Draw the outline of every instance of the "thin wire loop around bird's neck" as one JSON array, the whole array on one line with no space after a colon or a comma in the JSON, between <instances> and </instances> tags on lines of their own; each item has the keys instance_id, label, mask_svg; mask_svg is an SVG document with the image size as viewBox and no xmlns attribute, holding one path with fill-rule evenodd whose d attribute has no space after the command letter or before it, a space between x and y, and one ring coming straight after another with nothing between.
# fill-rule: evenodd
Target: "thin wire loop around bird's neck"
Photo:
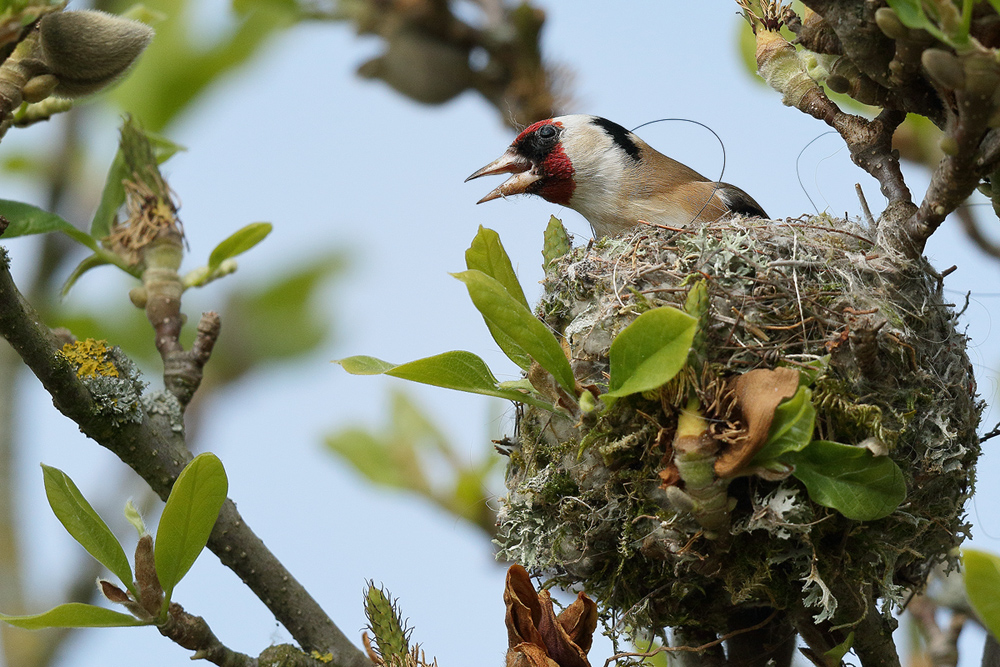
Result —
<instances>
[{"instance_id":1,"label":"thin wire loop around bird's neck","mask_svg":"<svg viewBox=\"0 0 1000 667\"><path fill-rule=\"evenodd\" d=\"M714 184L713 191L702 206L688 224L693 222L698 219L720 188L722 179L726 168L726 151L724 143L720 136L708 125L696 120L685 118L664 118L650 121L643 123L631 130L632 133L646 126L661 122L679 121L686 122L698 125L712 133L719 143L722 151L722 166L719 177Z\"/></svg>"}]
</instances>

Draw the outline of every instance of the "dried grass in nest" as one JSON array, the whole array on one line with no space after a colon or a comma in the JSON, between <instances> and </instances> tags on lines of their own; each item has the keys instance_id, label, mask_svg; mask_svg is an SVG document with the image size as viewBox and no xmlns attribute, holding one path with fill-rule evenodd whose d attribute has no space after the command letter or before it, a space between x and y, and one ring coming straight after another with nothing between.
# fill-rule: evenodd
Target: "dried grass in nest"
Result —
<instances>
[{"instance_id":1,"label":"dried grass in nest","mask_svg":"<svg viewBox=\"0 0 1000 667\"><path fill-rule=\"evenodd\" d=\"M519 423L521 444L508 471L509 496L501 509L500 555L556 577L559 584L585 589L610 608L621 610L624 624L655 631L666 626L696 626L718 630L733 606L764 604L788 609L801 603L819 618L837 619L837 601L828 584L866 591L870 601L882 600L884 612L909 589L921 586L931 566L946 560L967 531L963 505L971 493L973 468L980 451L976 431L982 407L954 312L941 296L941 278L928 264L893 256L856 223L823 216L782 221L728 220L688 232L644 227L629 236L570 251L548 272L538 314L568 340L578 381L607 384L607 349L615 335L647 309L665 305L683 307L692 284L705 280L710 300L700 372L690 368L658 393L629 397L595 422L582 425L528 407ZM907 499L890 517L860 524L812 502L794 477L773 483L756 477L737 479L728 490L738 503L732 514L732 539L725 545L704 539L695 523L669 507L660 476L670 458L665 446L683 396L693 387L703 405L724 407L726 380L751 369L805 364L830 354L828 370L813 385L817 422L815 437L857 445L873 437L886 447L907 478ZM714 426L720 436L728 428L722 421Z\"/></svg>"}]
</instances>

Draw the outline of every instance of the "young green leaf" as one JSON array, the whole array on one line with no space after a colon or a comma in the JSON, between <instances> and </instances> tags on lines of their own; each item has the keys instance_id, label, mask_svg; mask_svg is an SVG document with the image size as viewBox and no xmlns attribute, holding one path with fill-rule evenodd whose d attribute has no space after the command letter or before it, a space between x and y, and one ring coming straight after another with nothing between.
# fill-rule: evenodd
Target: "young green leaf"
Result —
<instances>
[{"instance_id":1,"label":"young green leaf","mask_svg":"<svg viewBox=\"0 0 1000 667\"><path fill-rule=\"evenodd\" d=\"M110 263L108 259L97 254L91 254L83 259L73 270L61 287L60 293L62 297L65 297L81 276L91 269L99 266L106 265Z\"/></svg>"},{"instance_id":2,"label":"young green leaf","mask_svg":"<svg viewBox=\"0 0 1000 667\"><path fill-rule=\"evenodd\" d=\"M901 22L908 28L925 30L937 39L950 43L948 38L927 15L923 8L922 0L887 0L888 4L895 12Z\"/></svg>"},{"instance_id":3,"label":"young green leaf","mask_svg":"<svg viewBox=\"0 0 1000 667\"><path fill-rule=\"evenodd\" d=\"M495 340L508 357L525 370L529 369L532 359L553 376L560 386L571 395L576 397L576 383L567 357L555 336L544 323L537 319L525 305L517 300L495 279L477 270L470 270L452 275L466 284L473 302L484 318Z\"/></svg>"},{"instance_id":4,"label":"young green leaf","mask_svg":"<svg viewBox=\"0 0 1000 667\"><path fill-rule=\"evenodd\" d=\"M94 239L59 216L27 203L0 199L0 214L7 219L10 223L3 235L5 239L28 235L48 233L57 231L65 234L74 240L96 251L99 247Z\"/></svg>"},{"instance_id":5,"label":"young green leaf","mask_svg":"<svg viewBox=\"0 0 1000 667\"><path fill-rule=\"evenodd\" d=\"M514 271L509 257L504 248L497 233L493 230L480 226L477 234L465 254L467 269L472 270L478 270L498 281L514 299L530 310L529 305Z\"/></svg>"},{"instance_id":6,"label":"young green leaf","mask_svg":"<svg viewBox=\"0 0 1000 667\"><path fill-rule=\"evenodd\" d=\"M554 216L550 216L550 219L544 232L543 239L543 268L547 273L552 262L570 252L572 245L568 233L560 220Z\"/></svg>"},{"instance_id":7,"label":"young green leaf","mask_svg":"<svg viewBox=\"0 0 1000 667\"><path fill-rule=\"evenodd\" d=\"M697 319L673 307L662 307L645 312L618 334L612 343L609 352L610 366L609 397L620 397L660 387L674 377L685 365L696 331Z\"/></svg>"},{"instance_id":8,"label":"young green leaf","mask_svg":"<svg viewBox=\"0 0 1000 667\"><path fill-rule=\"evenodd\" d=\"M62 470L42 464L45 491L49 503L55 515L72 537L77 541L97 560L117 576L130 592L135 593L131 567L123 548L108 526L84 497L72 480Z\"/></svg>"},{"instance_id":9,"label":"young green leaf","mask_svg":"<svg viewBox=\"0 0 1000 667\"><path fill-rule=\"evenodd\" d=\"M1000 557L994 554L973 549L962 548L962 557L964 576L964 583L967 596L976 614L994 638L1000 637Z\"/></svg>"},{"instance_id":10,"label":"young green leaf","mask_svg":"<svg viewBox=\"0 0 1000 667\"><path fill-rule=\"evenodd\" d=\"M516 389L502 388L484 361L475 354L464 351L452 351L399 365L394 364L369 356L356 356L333 361L353 375L374 375L383 374L415 382L520 402L551 411L552 405Z\"/></svg>"},{"instance_id":11,"label":"young green leaf","mask_svg":"<svg viewBox=\"0 0 1000 667\"><path fill-rule=\"evenodd\" d=\"M126 502L123 512L125 517L136 530L140 537L148 532L142 516L140 512L131 499Z\"/></svg>"},{"instance_id":12,"label":"young green leaf","mask_svg":"<svg viewBox=\"0 0 1000 667\"><path fill-rule=\"evenodd\" d=\"M58 606L46 612L34 615L14 616L0 614L0 620L16 627L30 630L59 627L124 627L149 625L152 621L142 621L130 615L105 608L82 603L66 603Z\"/></svg>"},{"instance_id":13,"label":"young green leaf","mask_svg":"<svg viewBox=\"0 0 1000 667\"><path fill-rule=\"evenodd\" d=\"M835 509L848 518L863 521L879 519L891 514L905 498L906 488L902 473L896 463L887 457L876 457L867 449L828 441L816 440L800 451L785 451L780 460L794 465L793 475L804 483L811 499L818 504Z\"/></svg>"},{"instance_id":14,"label":"young green leaf","mask_svg":"<svg viewBox=\"0 0 1000 667\"><path fill-rule=\"evenodd\" d=\"M823 655L827 665L841 665L844 657L848 653L852 647L855 636L853 631L848 633L848 635L844 641L836 646L825 652Z\"/></svg>"},{"instance_id":15,"label":"young green leaf","mask_svg":"<svg viewBox=\"0 0 1000 667\"><path fill-rule=\"evenodd\" d=\"M780 404L775 410L767 440L751 461L751 465L766 467L770 463L781 458L785 453L801 450L812 442L816 411L811 400L811 390L801 385L793 396Z\"/></svg>"},{"instance_id":16,"label":"young green leaf","mask_svg":"<svg viewBox=\"0 0 1000 667\"><path fill-rule=\"evenodd\" d=\"M173 486L161 516L155 540L155 562L157 574L165 595L164 604L169 603L173 589L188 571L206 544L228 491L228 482L222 462L212 453L203 453L194 458L179 475Z\"/></svg>"},{"instance_id":17,"label":"young green leaf","mask_svg":"<svg viewBox=\"0 0 1000 667\"><path fill-rule=\"evenodd\" d=\"M249 250L260 242L272 231L271 223L257 222L245 226L218 244L209 256L208 267L210 272L216 270L224 260L237 256Z\"/></svg>"}]
</instances>

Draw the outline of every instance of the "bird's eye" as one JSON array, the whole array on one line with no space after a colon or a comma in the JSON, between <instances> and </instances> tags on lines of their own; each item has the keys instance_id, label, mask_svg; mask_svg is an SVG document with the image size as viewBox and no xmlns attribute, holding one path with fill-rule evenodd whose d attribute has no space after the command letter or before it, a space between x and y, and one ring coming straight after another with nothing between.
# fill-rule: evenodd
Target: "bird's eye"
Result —
<instances>
[{"instance_id":1,"label":"bird's eye","mask_svg":"<svg viewBox=\"0 0 1000 667\"><path fill-rule=\"evenodd\" d=\"M538 129L538 136L543 139L549 139L553 138L557 134L556 129L552 124L547 124Z\"/></svg>"}]
</instances>

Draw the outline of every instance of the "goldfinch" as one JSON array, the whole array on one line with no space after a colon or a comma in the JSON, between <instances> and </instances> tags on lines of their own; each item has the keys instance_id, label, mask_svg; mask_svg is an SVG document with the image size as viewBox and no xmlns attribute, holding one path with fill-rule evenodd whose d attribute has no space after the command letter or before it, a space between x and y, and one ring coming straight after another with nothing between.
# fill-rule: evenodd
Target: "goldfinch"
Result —
<instances>
[{"instance_id":1,"label":"goldfinch","mask_svg":"<svg viewBox=\"0 0 1000 667\"><path fill-rule=\"evenodd\" d=\"M759 204L744 191L730 184L711 181L688 167L658 152L633 133L607 119L589 115L567 115L536 122L521 132L501 157L473 173L466 181L488 175L512 173L510 178L481 199L479 203L514 194L535 194L548 201L573 208L589 221L597 238L617 235L633 228L641 221L679 227L711 221L731 213L747 216L768 217Z\"/></svg>"}]
</instances>

